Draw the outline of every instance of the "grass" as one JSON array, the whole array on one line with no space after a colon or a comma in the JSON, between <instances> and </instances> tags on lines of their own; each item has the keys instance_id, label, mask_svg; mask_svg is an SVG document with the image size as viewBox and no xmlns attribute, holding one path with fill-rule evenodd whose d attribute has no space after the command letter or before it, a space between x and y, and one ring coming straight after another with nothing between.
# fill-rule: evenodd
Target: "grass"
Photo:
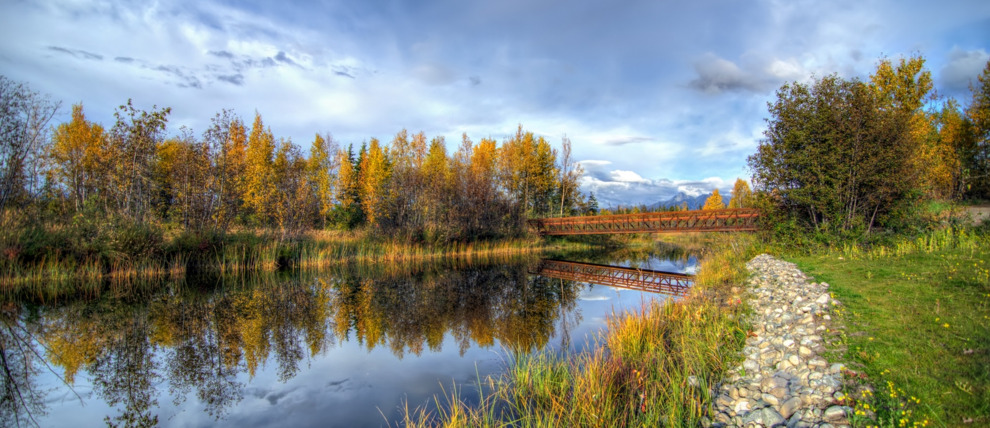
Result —
<instances>
[{"instance_id":1,"label":"grass","mask_svg":"<svg viewBox=\"0 0 990 428\"><path fill-rule=\"evenodd\" d=\"M990 240L984 235L963 230L945 229L889 246L864 250L848 247L821 255L788 257L805 272L829 284L833 294L844 304L836 314L844 327L841 346L835 350L840 360L849 361L859 383L871 383L875 389L864 396L860 391L850 390L850 403L856 407L856 425L907 426L985 426L990 424Z\"/></svg>"},{"instance_id":2,"label":"grass","mask_svg":"<svg viewBox=\"0 0 990 428\"><path fill-rule=\"evenodd\" d=\"M737 361L747 330L740 317L745 310L733 285L741 283L747 275L744 265L754 247L752 238L745 235L708 237L709 252L702 260L695 288L687 298L675 302L647 304L637 312L614 314L609 318L607 330L598 337L593 351L572 354L547 351L514 355L506 374L482 380L480 405L470 406L460 400L456 390L443 400L437 398L435 409L416 409L408 411L403 422L406 426L502 426L525 427L558 426L657 426L697 426L712 410L712 388Z\"/></svg>"},{"instance_id":3,"label":"grass","mask_svg":"<svg viewBox=\"0 0 990 428\"><path fill-rule=\"evenodd\" d=\"M122 287L131 282L182 278L190 272L234 275L290 269L299 270L321 269L346 264L414 264L449 259L477 261L544 252L587 248L587 244L560 240L544 241L537 238L524 238L469 242L423 243L375 239L360 232L312 231L292 240L277 239L263 232L244 231L222 238L201 238L177 236L164 243L165 250L153 256L139 257L93 255L82 259L55 252L34 262L3 260L0 264L0 295L9 297L26 295L48 299L80 293L88 295L98 294L104 286Z\"/></svg>"}]
</instances>

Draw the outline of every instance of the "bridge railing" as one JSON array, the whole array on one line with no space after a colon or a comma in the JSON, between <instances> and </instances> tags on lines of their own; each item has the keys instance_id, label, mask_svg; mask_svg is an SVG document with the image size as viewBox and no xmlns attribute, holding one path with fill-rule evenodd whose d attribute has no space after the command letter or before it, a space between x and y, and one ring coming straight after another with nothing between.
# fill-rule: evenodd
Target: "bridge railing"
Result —
<instances>
[{"instance_id":1,"label":"bridge railing","mask_svg":"<svg viewBox=\"0 0 990 428\"><path fill-rule=\"evenodd\" d=\"M758 229L759 209L739 208L737 209L703 210L612 215L567 217L532 219L528 221L529 226L542 235L610 234L619 233L655 233L733 231L750 231Z\"/></svg>"},{"instance_id":2,"label":"bridge railing","mask_svg":"<svg viewBox=\"0 0 990 428\"><path fill-rule=\"evenodd\" d=\"M645 291L677 296L685 296L694 282L693 276L683 274L651 270L547 259L543 259L535 273L542 276L636 290Z\"/></svg>"}]
</instances>

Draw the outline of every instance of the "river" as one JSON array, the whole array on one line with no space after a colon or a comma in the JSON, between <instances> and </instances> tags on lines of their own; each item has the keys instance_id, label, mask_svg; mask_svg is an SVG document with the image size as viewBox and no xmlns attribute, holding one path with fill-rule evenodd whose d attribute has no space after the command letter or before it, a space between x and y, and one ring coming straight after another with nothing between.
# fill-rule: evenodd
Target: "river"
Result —
<instances>
[{"instance_id":1,"label":"river","mask_svg":"<svg viewBox=\"0 0 990 428\"><path fill-rule=\"evenodd\" d=\"M540 257L528 257L494 263L446 263L416 266L364 268L343 267L317 272L276 273L250 276L188 278L145 287L104 291L99 297L66 299L58 302L12 301L3 302L0 347L6 365L0 414L5 425L33 424L49 427L95 426L103 424L181 426L321 426L383 426L401 421L405 409L435 406L434 397L456 389L464 401L478 400L478 380L502 372L516 352L579 352L591 346L611 313L638 309L649 300L675 298L667 295L566 280L539 275ZM697 258L687 253L567 256L580 261L693 274Z\"/></svg>"}]
</instances>

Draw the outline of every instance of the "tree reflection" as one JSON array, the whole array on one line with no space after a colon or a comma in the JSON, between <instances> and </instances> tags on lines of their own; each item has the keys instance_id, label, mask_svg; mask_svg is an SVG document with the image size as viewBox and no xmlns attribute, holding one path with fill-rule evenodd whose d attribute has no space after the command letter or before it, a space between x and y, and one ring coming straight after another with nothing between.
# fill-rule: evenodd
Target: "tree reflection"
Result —
<instances>
[{"instance_id":1,"label":"tree reflection","mask_svg":"<svg viewBox=\"0 0 990 428\"><path fill-rule=\"evenodd\" d=\"M281 382L298 375L301 360L324 353L342 341L356 341L369 350L383 346L399 357L441 350L446 336L452 338L462 355L474 344L485 348L499 343L510 349L523 352L544 346L558 327L558 320L574 307L578 291L572 283L527 275L530 265L520 264L458 269L431 267L389 272L352 268L290 277L266 276L252 280L221 278L219 287L189 284L183 287L171 283L160 296L133 300L106 298L94 301L40 307L30 321L24 321L19 305L4 305L0 335L0 362L4 368L0 416L19 425L44 413L44 394L34 386L39 362L59 368L66 383L71 386L82 371L92 383L95 395L120 413L106 417L106 424L114 426L154 426L158 421L157 408L163 385L168 385L166 395L179 407L192 395L210 416L221 418L244 397L244 389L259 370L270 363Z\"/></svg>"},{"instance_id":2,"label":"tree reflection","mask_svg":"<svg viewBox=\"0 0 990 428\"><path fill-rule=\"evenodd\" d=\"M37 388L34 379L40 370L37 363L39 359L31 335L19 319L16 306L9 304L0 309L0 382L0 420L19 426L30 424L37 425L36 417L44 415L44 393Z\"/></svg>"}]
</instances>

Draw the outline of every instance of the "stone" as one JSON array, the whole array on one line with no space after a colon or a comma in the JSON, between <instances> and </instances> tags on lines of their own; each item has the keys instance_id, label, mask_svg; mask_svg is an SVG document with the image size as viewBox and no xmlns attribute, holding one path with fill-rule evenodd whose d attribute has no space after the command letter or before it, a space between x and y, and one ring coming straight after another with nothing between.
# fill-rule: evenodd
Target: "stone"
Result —
<instances>
[{"instance_id":1,"label":"stone","mask_svg":"<svg viewBox=\"0 0 990 428\"><path fill-rule=\"evenodd\" d=\"M745 424L759 424L766 427L771 427L783 425L785 423L785 419L774 409L767 407L752 412L748 414L742 419Z\"/></svg>"},{"instance_id":2,"label":"stone","mask_svg":"<svg viewBox=\"0 0 990 428\"><path fill-rule=\"evenodd\" d=\"M832 422L845 422L847 418L847 415L851 413L851 407L845 406L833 405L825 410L822 416L825 421Z\"/></svg>"},{"instance_id":3,"label":"stone","mask_svg":"<svg viewBox=\"0 0 990 428\"><path fill-rule=\"evenodd\" d=\"M783 402L779 408L781 415L786 418L790 418L800 407L802 403L800 398L793 397Z\"/></svg>"},{"instance_id":4,"label":"stone","mask_svg":"<svg viewBox=\"0 0 990 428\"><path fill-rule=\"evenodd\" d=\"M750 411L750 402L745 399L740 399L735 402L733 409L737 415L746 413Z\"/></svg>"},{"instance_id":5,"label":"stone","mask_svg":"<svg viewBox=\"0 0 990 428\"><path fill-rule=\"evenodd\" d=\"M801 361L799 356L794 354L789 354L787 357L787 361L793 366L797 366L799 365Z\"/></svg>"},{"instance_id":6,"label":"stone","mask_svg":"<svg viewBox=\"0 0 990 428\"><path fill-rule=\"evenodd\" d=\"M780 402L779 398L772 394L767 393L763 393L760 398L771 406L775 407L779 406Z\"/></svg>"}]
</instances>

